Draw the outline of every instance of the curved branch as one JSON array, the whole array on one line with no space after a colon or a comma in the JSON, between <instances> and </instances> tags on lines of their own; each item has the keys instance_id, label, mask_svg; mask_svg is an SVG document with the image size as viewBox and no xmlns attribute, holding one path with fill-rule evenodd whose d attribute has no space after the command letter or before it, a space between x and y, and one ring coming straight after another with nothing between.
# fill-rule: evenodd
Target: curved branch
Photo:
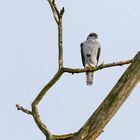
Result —
<instances>
[{"instance_id":1,"label":"curved branch","mask_svg":"<svg viewBox=\"0 0 140 140\"><path fill-rule=\"evenodd\" d=\"M61 76L63 72L62 70L59 70L48 84L43 88L35 99L32 104L32 114L35 121L40 130L41 130L48 139L49 140L51 140L53 136L51 134L48 129L45 125L41 120L37 106L43 97L50 88L58 81Z\"/></svg>"},{"instance_id":2,"label":"curved branch","mask_svg":"<svg viewBox=\"0 0 140 140\"><path fill-rule=\"evenodd\" d=\"M38 105L41 100L47 91L57 82L63 73L63 71L61 68L54 76L52 79L53 80L49 80L51 81L43 88L35 99L32 104L32 106L37 105Z\"/></svg>"},{"instance_id":3,"label":"curved branch","mask_svg":"<svg viewBox=\"0 0 140 140\"><path fill-rule=\"evenodd\" d=\"M38 127L46 137L48 139L46 140L51 140L52 136L52 134L51 134L46 126L41 120L37 106L38 105L32 104L32 114L35 121Z\"/></svg>"}]
</instances>

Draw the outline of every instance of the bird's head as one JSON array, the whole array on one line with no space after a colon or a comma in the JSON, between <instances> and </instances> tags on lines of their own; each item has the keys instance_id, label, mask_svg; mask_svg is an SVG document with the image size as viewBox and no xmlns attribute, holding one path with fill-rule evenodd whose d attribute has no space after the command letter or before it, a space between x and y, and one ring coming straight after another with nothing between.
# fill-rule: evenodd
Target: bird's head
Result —
<instances>
[{"instance_id":1,"label":"bird's head","mask_svg":"<svg viewBox=\"0 0 140 140\"><path fill-rule=\"evenodd\" d=\"M88 39L93 39L91 38L96 39L98 38L98 35L97 34L92 32L92 33L89 34L87 38Z\"/></svg>"}]
</instances>

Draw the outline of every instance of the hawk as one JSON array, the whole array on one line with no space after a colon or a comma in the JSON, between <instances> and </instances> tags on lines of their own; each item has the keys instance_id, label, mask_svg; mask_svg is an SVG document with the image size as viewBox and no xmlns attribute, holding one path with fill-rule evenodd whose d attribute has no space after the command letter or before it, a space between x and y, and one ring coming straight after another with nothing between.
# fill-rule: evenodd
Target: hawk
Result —
<instances>
[{"instance_id":1,"label":"hawk","mask_svg":"<svg viewBox=\"0 0 140 140\"><path fill-rule=\"evenodd\" d=\"M99 59L101 49L101 45L100 44L97 40L98 36L96 33L90 33L88 36L86 41L82 42L80 46L81 46L81 52L82 62L84 67L93 68L91 67L96 67ZM93 72L86 72L86 82L88 86L92 85L93 81Z\"/></svg>"}]
</instances>

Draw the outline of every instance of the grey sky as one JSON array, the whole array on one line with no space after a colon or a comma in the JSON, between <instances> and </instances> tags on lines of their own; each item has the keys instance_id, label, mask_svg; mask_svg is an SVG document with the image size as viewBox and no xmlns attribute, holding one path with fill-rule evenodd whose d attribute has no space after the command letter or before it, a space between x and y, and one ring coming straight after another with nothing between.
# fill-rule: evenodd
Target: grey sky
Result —
<instances>
[{"instance_id":1,"label":"grey sky","mask_svg":"<svg viewBox=\"0 0 140 140\"><path fill-rule=\"evenodd\" d=\"M31 140L31 139L38 140L44 140L44 137L35 124L32 117L17 111L15 107L15 103L19 103L25 107L30 109L30 105L38 93L49 80L50 80L57 70L57 28L47 1L43 0L11 0L0 0L0 64L1 68L0 77L1 92L0 97L1 114L0 119L0 139L5 140ZM99 41L102 46L102 50L100 59L100 63L105 62L105 63L133 58L140 49L140 43L139 39L140 31L139 25L140 25L140 0L118 0L114 1L110 0L82 0L71 1L61 0L56 2L60 7L65 6L65 13L63 18L64 42L64 62L65 66L75 68L82 67L79 44L86 39L89 32L96 32L99 36ZM96 72L94 82L92 87L87 87L85 81L85 74L72 75L68 74L64 74L57 84L48 92L39 107L42 118L52 133L57 134L71 133L77 131L86 121L106 96L128 66L124 66L122 67L115 67ZM139 95L140 89L139 84L134 90L132 94L106 127L103 134L101 134L98 140L105 140L109 139L118 140L134 140L139 139L140 112Z\"/></svg>"}]
</instances>

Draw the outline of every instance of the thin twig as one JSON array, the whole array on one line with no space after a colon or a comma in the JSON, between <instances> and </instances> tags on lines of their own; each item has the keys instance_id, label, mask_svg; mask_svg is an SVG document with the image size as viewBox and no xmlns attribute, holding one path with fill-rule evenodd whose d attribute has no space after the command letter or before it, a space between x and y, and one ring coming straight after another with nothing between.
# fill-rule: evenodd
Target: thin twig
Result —
<instances>
[{"instance_id":1,"label":"thin twig","mask_svg":"<svg viewBox=\"0 0 140 140\"><path fill-rule=\"evenodd\" d=\"M59 15L59 11L56 5L55 0L52 0L52 3L54 7L57 14L58 15Z\"/></svg>"},{"instance_id":2,"label":"thin twig","mask_svg":"<svg viewBox=\"0 0 140 140\"><path fill-rule=\"evenodd\" d=\"M27 114L32 115L32 111L29 110L24 108L25 107L18 105L20 104L16 104L17 111L18 110L19 110Z\"/></svg>"},{"instance_id":3,"label":"thin twig","mask_svg":"<svg viewBox=\"0 0 140 140\"><path fill-rule=\"evenodd\" d=\"M102 64L97 67L97 70L101 70L101 69L115 66L120 66L132 63L134 59L129 59L131 60L128 60L116 62L106 64Z\"/></svg>"},{"instance_id":4,"label":"thin twig","mask_svg":"<svg viewBox=\"0 0 140 140\"><path fill-rule=\"evenodd\" d=\"M55 20L58 26L59 19L58 16L59 13L57 8L54 2L53 0L53 2L50 0L48 0L49 3L52 10L53 15Z\"/></svg>"}]
</instances>

